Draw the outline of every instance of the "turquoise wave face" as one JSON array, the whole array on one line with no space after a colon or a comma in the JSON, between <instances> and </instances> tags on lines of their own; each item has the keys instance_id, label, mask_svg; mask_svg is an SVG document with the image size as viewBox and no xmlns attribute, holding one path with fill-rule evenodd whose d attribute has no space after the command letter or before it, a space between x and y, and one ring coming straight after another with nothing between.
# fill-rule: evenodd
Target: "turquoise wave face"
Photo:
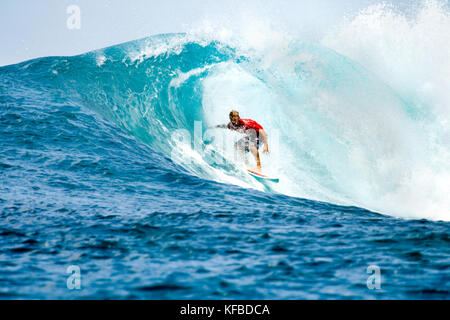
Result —
<instances>
[{"instance_id":1,"label":"turquoise wave face","mask_svg":"<svg viewBox=\"0 0 450 320\"><path fill-rule=\"evenodd\" d=\"M271 154L262 158L264 170L280 178L280 184L270 187L270 191L310 199L359 206L396 216L447 220L448 200L435 193L433 182L436 176L446 177L450 173L429 158L430 151L438 147L430 144L428 134L422 130L424 122L429 121L428 114L397 93L357 63L331 50L316 44L290 40L280 45L246 49L235 43L224 43L183 34L169 34L134 41L73 57L52 57L39 59L1 69L26 81L34 81L42 87L56 87L66 100L82 104L125 130L137 139L169 157L189 172L202 178L261 189L261 185L246 175L241 162L233 154L233 143L238 137L229 132L206 129L210 126L227 122L230 109L239 109L241 117L256 119L268 133Z\"/></svg>"}]
</instances>

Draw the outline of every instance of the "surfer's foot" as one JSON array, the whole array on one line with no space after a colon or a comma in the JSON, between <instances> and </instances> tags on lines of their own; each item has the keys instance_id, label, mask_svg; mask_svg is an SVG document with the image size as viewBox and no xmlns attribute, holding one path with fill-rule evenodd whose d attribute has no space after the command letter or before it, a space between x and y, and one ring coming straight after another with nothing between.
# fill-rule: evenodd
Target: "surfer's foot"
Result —
<instances>
[{"instance_id":1,"label":"surfer's foot","mask_svg":"<svg viewBox=\"0 0 450 320\"><path fill-rule=\"evenodd\" d=\"M251 170L258 172L262 172L262 168L260 167L256 167L251 169Z\"/></svg>"}]
</instances>

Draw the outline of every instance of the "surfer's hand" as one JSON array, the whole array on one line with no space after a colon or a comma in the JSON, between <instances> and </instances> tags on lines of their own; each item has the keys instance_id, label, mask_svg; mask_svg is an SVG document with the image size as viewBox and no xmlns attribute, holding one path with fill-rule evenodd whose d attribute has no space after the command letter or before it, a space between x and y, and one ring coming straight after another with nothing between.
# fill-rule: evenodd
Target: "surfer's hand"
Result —
<instances>
[{"instance_id":1,"label":"surfer's hand","mask_svg":"<svg viewBox=\"0 0 450 320\"><path fill-rule=\"evenodd\" d=\"M269 150L267 145L265 145L263 151L263 153L269 153Z\"/></svg>"}]
</instances>

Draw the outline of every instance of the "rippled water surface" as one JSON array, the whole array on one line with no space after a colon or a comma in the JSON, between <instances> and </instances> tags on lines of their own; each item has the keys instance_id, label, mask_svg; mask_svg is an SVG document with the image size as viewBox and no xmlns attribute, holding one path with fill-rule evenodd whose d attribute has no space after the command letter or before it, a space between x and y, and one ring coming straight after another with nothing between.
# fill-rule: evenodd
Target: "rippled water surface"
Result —
<instances>
[{"instance_id":1,"label":"rippled water surface","mask_svg":"<svg viewBox=\"0 0 450 320\"><path fill-rule=\"evenodd\" d=\"M6 299L347 299L448 299L450 283L450 246L448 222L421 219L411 220L396 218L355 207L343 206L250 189L214 181L195 174L170 158L151 136L146 141L140 132L135 134L115 118L98 112L86 99L58 83L56 73L65 73L63 66L54 73L51 66L61 60L51 58L37 61L31 71L23 65L0 68L0 297ZM80 269L81 289L70 290L70 265ZM379 289L369 289L367 285L376 273L377 269L381 277ZM84 65L73 71L77 57L64 66L71 72L82 74ZM86 74L98 85L95 74Z\"/></svg>"}]
</instances>

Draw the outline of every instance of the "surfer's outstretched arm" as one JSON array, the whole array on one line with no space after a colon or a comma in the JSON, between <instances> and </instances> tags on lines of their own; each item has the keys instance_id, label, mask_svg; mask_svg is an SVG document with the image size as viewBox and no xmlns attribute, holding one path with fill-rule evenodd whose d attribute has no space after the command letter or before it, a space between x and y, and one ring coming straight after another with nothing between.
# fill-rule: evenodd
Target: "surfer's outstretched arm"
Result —
<instances>
[{"instance_id":1,"label":"surfer's outstretched arm","mask_svg":"<svg viewBox=\"0 0 450 320\"><path fill-rule=\"evenodd\" d=\"M221 124L219 125L214 126L208 128L211 128L209 129L216 128L221 128L226 129L228 128L227 124Z\"/></svg>"},{"instance_id":2,"label":"surfer's outstretched arm","mask_svg":"<svg viewBox=\"0 0 450 320\"><path fill-rule=\"evenodd\" d=\"M264 141L264 146L263 153L269 153L268 143L268 139L267 134L262 128L259 132L259 133L262 137Z\"/></svg>"}]
</instances>

